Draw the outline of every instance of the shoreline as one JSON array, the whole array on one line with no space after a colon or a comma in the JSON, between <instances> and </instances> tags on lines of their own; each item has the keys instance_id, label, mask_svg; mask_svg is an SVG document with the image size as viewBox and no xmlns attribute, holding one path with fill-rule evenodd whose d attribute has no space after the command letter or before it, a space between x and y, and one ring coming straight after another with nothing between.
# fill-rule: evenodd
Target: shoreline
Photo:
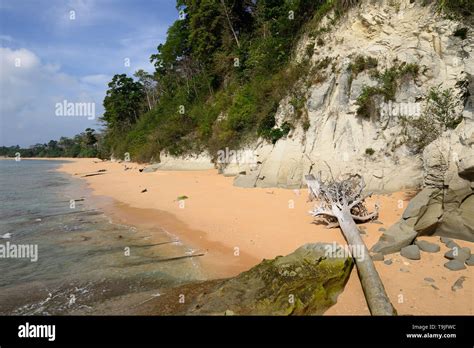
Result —
<instances>
[{"instance_id":1,"label":"shoreline","mask_svg":"<svg viewBox=\"0 0 474 348\"><path fill-rule=\"evenodd\" d=\"M104 175L82 177L94 196L111 198L115 203L101 206L112 220L150 230L158 226L197 250L206 251L206 255L198 259L209 279L232 277L248 269L263 260L290 253L303 244L311 242L346 243L339 229L329 229L312 223L313 219L307 212L313 204L307 202L307 189L293 190L277 188L240 188L232 185L233 178L217 174L217 170L193 171L158 171L150 173L142 173L137 170L145 165L128 162L126 171L125 163L97 161L96 159L61 159L69 161L60 165L57 170L79 178L75 174L107 169ZM422 261L407 260L396 253L384 257L393 261L393 265L386 265L382 262L374 262L390 298L399 314L435 315L439 314L468 315L473 313L472 296L472 277L469 269L453 272L443 267L445 246L438 242L440 237L421 237L420 239L440 244L441 252L434 254L422 253ZM369 249L381 235L380 228L388 228L399 219L411 196L410 191L375 196L367 200L369 209L377 202L381 203L380 223L363 223L366 233L362 236ZM335 303L324 315L370 315L368 310L355 267L344 291ZM453 292L450 286L461 276L466 276L463 289ZM474 243L457 241L462 246L473 247ZM434 278L436 282L432 284L425 281L426 277ZM180 203L177 198L181 196L189 197ZM403 208L398 207L399 200L403 200ZM398 303L401 294L404 299L403 303ZM409 272L400 272L403 267Z\"/></svg>"},{"instance_id":2,"label":"shoreline","mask_svg":"<svg viewBox=\"0 0 474 348\"><path fill-rule=\"evenodd\" d=\"M111 210L116 203L111 197L93 195L86 181L57 170L59 165L67 162L49 161L28 161L14 162L0 161L3 202L0 239L0 260L3 266L0 281L0 315L71 315L78 313L85 315L110 315L113 311L113 305L118 298L122 299L123 314L131 314L137 304L146 301L150 290L154 293L167 293L184 283L193 283L207 279L197 257L178 259L191 253L190 247L182 243L176 243L166 231L156 228L150 231L127 224L116 223L102 207L109 206ZM68 303L69 296L73 296L77 301ZM157 245L149 242L152 236Z\"/></svg>"}]
</instances>

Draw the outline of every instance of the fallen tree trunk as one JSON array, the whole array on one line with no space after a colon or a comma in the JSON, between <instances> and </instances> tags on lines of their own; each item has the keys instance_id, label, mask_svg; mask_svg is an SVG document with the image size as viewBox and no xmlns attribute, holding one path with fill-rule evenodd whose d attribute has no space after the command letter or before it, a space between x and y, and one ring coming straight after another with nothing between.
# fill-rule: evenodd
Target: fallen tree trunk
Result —
<instances>
[{"instance_id":1,"label":"fallen tree trunk","mask_svg":"<svg viewBox=\"0 0 474 348\"><path fill-rule=\"evenodd\" d=\"M145 257L149 259L148 261L144 261L131 263L127 263L127 266L139 266L147 264L163 262L174 261L191 258L204 256L207 253L202 252L194 254L178 256L166 258L161 258L157 259L153 257ZM116 266L119 267L121 266Z\"/></svg>"},{"instance_id":2,"label":"fallen tree trunk","mask_svg":"<svg viewBox=\"0 0 474 348\"><path fill-rule=\"evenodd\" d=\"M139 245L133 245L129 247L131 248L141 248L157 246L162 245L168 244L175 243L179 242L179 240L173 240L169 241L163 242L153 244Z\"/></svg>"},{"instance_id":3,"label":"fallen tree trunk","mask_svg":"<svg viewBox=\"0 0 474 348\"><path fill-rule=\"evenodd\" d=\"M108 174L104 172L99 172L97 173L88 174L81 176L83 177L87 177L101 175Z\"/></svg>"},{"instance_id":4,"label":"fallen tree trunk","mask_svg":"<svg viewBox=\"0 0 474 348\"><path fill-rule=\"evenodd\" d=\"M74 173L74 175L82 175L94 173L102 173L108 171L105 169L102 169L98 170L90 172Z\"/></svg>"},{"instance_id":5,"label":"fallen tree trunk","mask_svg":"<svg viewBox=\"0 0 474 348\"><path fill-rule=\"evenodd\" d=\"M382 282L377 272L374 264L367 248L361 237L357 227L349 212L341 212L341 216L338 217L340 227L349 245L356 250L363 250L361 258L355 258L356 265L359 277L369 309L372 315L394 315L396 312L391 303L386 293Z\"/></svg>"},{"instance_id":6,"label":"fallen tree trunk","mask_svg":"<svg viewBox=\"0 0 474 348\"><path fill-rule=\"evenodd\" d=\"M75 214L85 213L89 213L91 215L98 215L103 213L99 211L94 209L90 209L92 210L81 210L69 212L65 212L53 214L45 215L38 217L34 217L34 219L41 219L51 217L66 215Z\"/></svg>"},{"instance_id":7,"label":"fallen tree trunk","mask_svg":"<svg viewBox=\"0 0 474 348\"><path fill-rule=\"evenodd\" d=\"M365 185L362 178L355 180L356 176L353 176L348 179L340 181L333 180L327 183L323 183L321 176L317 179L312 175L306 175L307 184L310 191L310 199L317 198L320 202L320 206L314 210L310 212L313 216L325 219L329 226L334 227L340 227L352 253L358 272L359 277L369 309L372 315L396 315L396 312L389 299L386 293L382 282L377 272L368 250L360 235L359 231L354 220L363 221L367 221L378 217L378 206L374 213L368 213L364 203L366 197L362 196L362 191ZM361 254L359 255L354 255L354 251Z\"/></svg>"}]
</instances>

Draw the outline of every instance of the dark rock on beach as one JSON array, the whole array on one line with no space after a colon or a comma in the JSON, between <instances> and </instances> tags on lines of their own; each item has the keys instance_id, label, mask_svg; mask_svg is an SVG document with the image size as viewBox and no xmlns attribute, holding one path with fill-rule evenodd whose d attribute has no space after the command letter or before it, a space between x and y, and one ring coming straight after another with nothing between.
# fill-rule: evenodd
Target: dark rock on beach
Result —
<instances>
[{"instance_id":1,"label":"dark rock on beach","mask_svg":"<svg viewBox=\"0 0 474 348\"><path fill-rule=\"evenodd\" d=\"M455 271L465 269L466 267L463 262L462 262L458 260L451 260L444 264L444 267L448 268L450 270Z\"/></svg>"},{"instance_id":2,"label":"dark rock on beach","mask_svg":"<svg viewBox=\"0 0 474 348\"><path fill-rule=\"evenodd\" d=\"M460 248L460 247L457 243L452 240L450 240L450 241L446 243L446 245L447 247L452 249L456 247L456 248Z\"/></svg>"},{"instance_id":3,"label":"dark rock on beach","mask_svg":"<svg viewBox=\"0 0 474 348\"><path fill-rule=\"evenodd\" d=\"M444 237L440 237L440 241L444 244L446 244L450 242L451 241L453 240L450 238Z\"/></svg>"},{"instance_id":4,"label":"dark rock on beach","mask_svg":"<svg viewBox=\"0 0 474 348\"><path fill-rule=\"evenodd\" d=\"M445 253L445 258L452 260L457 260L463 263L467 261L471 256L471 252L469 248L459 248L461 249L454 248Z\"/></svg>"},{"instance_id":5,"label":"dark rock on beach","mask_svg":"<svg viewBox=\"0 0 474 348\"><path fill-rule=\"evenodd\" d=\"M462 260L466 261L471 258L472 255L471 252L470 248L466 247L464 247L459 250L458 257L455 259Z\"/></svg>"},{"instance_id":6,"label":"dark rock on beach","mask_svg":"<svg viewBox=\"0 0 474 348\"><path fill-rule=\"evenodd\" d=\"M416 241L415 243L419 248L420 250L431 253L439 252L440 250L440 246L436 244L421 240L420 241Z\"/></svg>"},{"instance_id":7,"label":"dark rock on beach","mask_svg":"<svg viewBox=\"0 0 474 348\"><path fill-rule=\"evenodd\" d=\"M410 245L403 248L402 247L400 254L404 257L413 260L420 260L421 256L420 255L420 251L417 245Z\"/></svg>"},{"instance_id":8,"label":"dark rock on beach","mask_svg":"<svg viewBox=\"0 0 474 348\"><path fill-rule=\"evenodd\" d=\"M455 258L454 254L454 250L450 249L452 250L447 251L444 255L444 257L450 260L453 260Z\"/></svg>"},{"instance_id":9,"label":"dark rock on beach","mask_svg":"<svg viewBox=\"0 0 474 348\"><path fill-rule=\"evenodd\" d=\"M159 164L153 164L151 165L150 165L142 169L141 172L146 173L151 173L157 171L159 168Z\"/></svg>"},{"instance_id":10,"label":"dark rock on beach","mask_svg":"<svg viewBox=\"0 0 474 348\"><path fill-rule=\"evenodd\" d=\"M456 291L462 289L463 287L463 283L466 279L466 277L462 276L459 278L458 278L451 288L452 291Z\"/></svg>"},{"instance_id":11,"label":"dark rock on beach","mask_svg":"<svg viewBox=\"0 0 474 348\"><path fill-rule=\"evenodd\" d=\"M393 225L386 231L382 235L377 243L372 247L370 251L375 252L379 252L384 254L388 254L398 252L402 248L411 244L417 235L412 228L402 223L398 222Z\"/></svg>"}]
</instances>

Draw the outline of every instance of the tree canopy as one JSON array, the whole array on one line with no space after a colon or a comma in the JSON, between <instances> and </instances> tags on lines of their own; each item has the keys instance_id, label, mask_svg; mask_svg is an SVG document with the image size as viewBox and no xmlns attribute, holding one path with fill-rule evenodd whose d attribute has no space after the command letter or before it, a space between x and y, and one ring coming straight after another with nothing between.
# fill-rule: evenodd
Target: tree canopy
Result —
<instances>
[{"instance_id":1,"label":"tree canopy","mask_svg":"<svg viewBox=\"0 0 474 348\"><path fill-rule=\"evenodd\" d=\"M4 146L0 147L0 156L15 157L18 152L22 158L23 157L96 157L100 155L99 145L101 137L93 128L87 128L85 131L71 138L62 136L59 140L51 140L46 144L36 144L26 148L22 148L17 145L8 147Z\"/></svg>"},{"instance_id":2,"label":"tree canopy","mask_svg":"<svg viewBox=\"0 0 474 348\"><path fill-rule=\"evenodd\" d=\"M295 0L178 0L176 4L179 15L176 21L169 27L166 39L149 58L156 70L152 73L137 71L134 75L137 81L125 75L115 75L110 83L104 102L105 113L102 119L106 127L104 143L109 152L120 158L126 151L139 160L157 159L162 149L174 154L206 148L211 151L226 146L236 146L249 137L262 136L273 142L288 133L290 126L286 124L284 129L275 129L274 115L279 101L289 91L293 83L305 72L301 65L297 67L289 65L289 58L303 26L320 12L331 8L333 1ZM217 122L219 115L226 115L221 122Z\"/></svg>"}]
</instances>

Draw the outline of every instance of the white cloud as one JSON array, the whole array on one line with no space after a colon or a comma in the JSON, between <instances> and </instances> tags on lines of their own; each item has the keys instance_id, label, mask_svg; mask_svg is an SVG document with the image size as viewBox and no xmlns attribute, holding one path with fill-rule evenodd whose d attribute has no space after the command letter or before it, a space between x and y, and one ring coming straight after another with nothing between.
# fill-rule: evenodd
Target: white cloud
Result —
<instances>
[{"instance_id":1,"label":"white cloud","mask_svg":"<svg viewBox=\"0 0 474 348\"><path fill-rule=\"evenodd\" d=\"M0 78L0 124L0 145L27 145L77 133L90 126L97 128L97 124L84 118L59 118L54 115L55 104L64 100L73 101L92 101L96 103L96 116L101 115L103 98L113 74L127 73L131 77L136 70L141 69L151 72L155 69L149 61L150 55L156 52L157 45L165 40L169 22L177 15L172 2L158 0L148 7L141 2L109 0L62 0L9 1L7 6L0 0L0 8L5 7L0 14L12 18L1 31L0 38L1 53ZM70 10L75 10L76 20L69 20ZM130 67L123 64L126 58L130 59ZM15 67L16 57L21 62L21 66Z\"/></svg>"},{"instance_id":2,"label":"white cloud","mask_svg":"<svg viewBox=\"0 0 474 348\"><path fill-rule=\"evenodd\" d=\"M62 72L60 66L43 63L34 52L24 48L15 50L7 47L0 47L0 96L1 100L0 107L1 130L0 145L12 145L19 144L23 146L58 138L63 135L70 136L80 132L89 127L97 127L97 120L89 120L85 117L59 117L55 115L55 105L66 100L70 102L95 102L96 118L102 113L102 101L105 90L104 86L100 83L101 79L105 80L105 76L98 75L88 76L80 79Z\"/></svg>"},{"instance_id":3,"label":"white cloud","mask_svg":"<svg viewBox=\"0 0 474 348\"><path fill-rule=\"evenodd\" d=\"M24 73L33 68L39 64L39 60L37 56L29 50L21 48L22 49L15 50L5 47L0 47L1 59L2 65L1 65L3 74L4 73L9 71L13 72L14 71L19 74Z\"/></svg>"}]
</instances>

